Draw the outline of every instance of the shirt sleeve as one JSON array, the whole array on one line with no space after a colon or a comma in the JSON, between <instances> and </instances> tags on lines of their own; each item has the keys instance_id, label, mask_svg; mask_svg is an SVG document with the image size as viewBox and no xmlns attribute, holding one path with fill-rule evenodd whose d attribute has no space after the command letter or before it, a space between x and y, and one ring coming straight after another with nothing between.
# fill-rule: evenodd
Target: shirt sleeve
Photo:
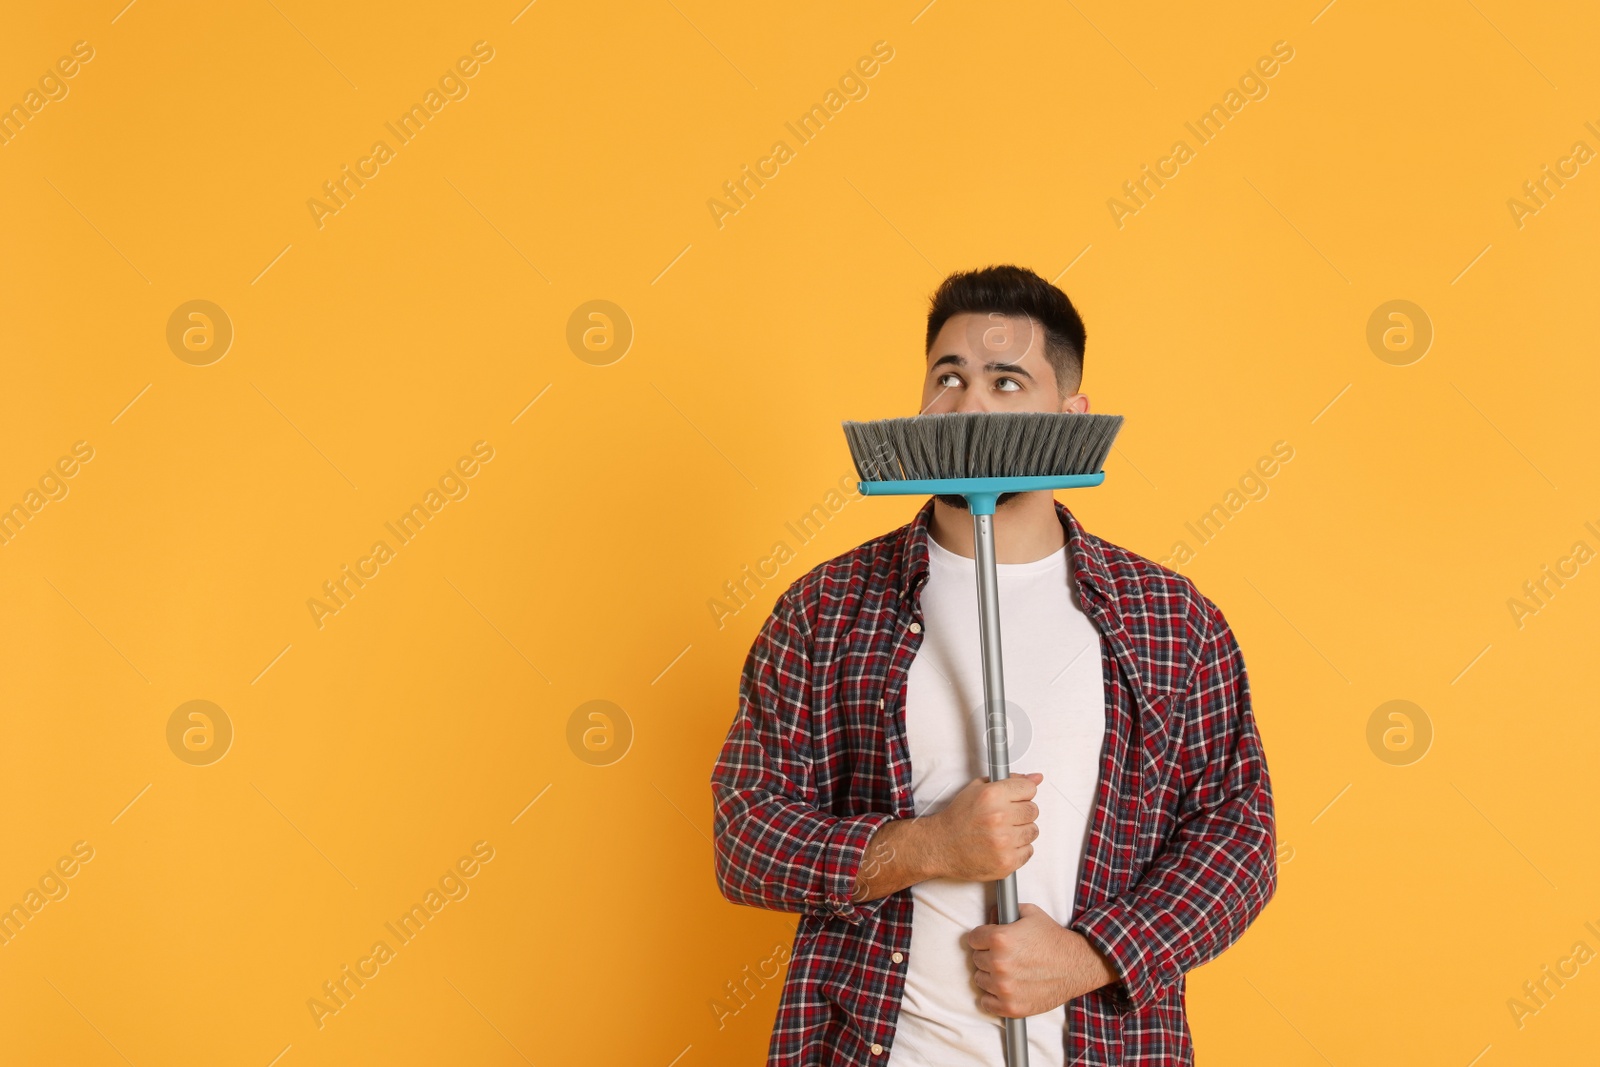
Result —
<instances>
[{"instance_id":1,"label":"shirt sleeve","mask_svg":"<svg viewBox=\"0 0 1600 1067\"><path fill-rule=\"evenodd\" d=\"M1180 707L1182 739L1177 749L1179 798L1176 829L1138 883L1122 894L1086 912L1071 924L1110 960L1121 979L1106 990L1115 1009L1123 1013L1145 1007L1191 969L1210 960L1234 942L1265 906L1276 889L1276 848L1274 810L1267 767L1251 708L1248 680L1241 651L1220 611L1208 601L1209 625L1199 662Z\"/></svg>"},{"instance_id":2,"label":"shirt sleeve","mask_svg":"<svg viewBox=\"0 0 1600 1067\"><path fill-rule=\"evenodd\" d=\"M886 897L864 902L851 902L860 865L874 832L895 817L887 812L840 817L818 809L813 776L818 726L825 727L826 710L813 707L811 643L809 630L787 595L780 600L749 651L740 681L739 708L712 774L716 871L722 894L734 903L861 923L876 912Z\"/></svg>"}]
</instances>

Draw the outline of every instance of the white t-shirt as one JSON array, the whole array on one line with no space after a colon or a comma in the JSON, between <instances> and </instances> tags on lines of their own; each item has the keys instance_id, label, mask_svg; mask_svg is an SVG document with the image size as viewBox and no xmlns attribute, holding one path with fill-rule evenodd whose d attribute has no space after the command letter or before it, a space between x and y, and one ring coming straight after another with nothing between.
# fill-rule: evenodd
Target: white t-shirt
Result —
<instances>
[{"instance_id":1,"label":"white t-shirt","mask_svg":"<svg viewBox=\"0 0 1600 1067\"><path fill-rule=\"evenodd\" d=\"M1004 676L1010 729L1011 770L1015 773L1041 772L1045 778L1037 793L1039 835L1032 858L1017 872L1020 902L1036 904L1063 926L1069 921L1097 788L1105 722L1100 636L1080 607L1065 548L1031 563L998 565ZM987 778L980 638L974 561L944 548L928 537L930 575L922 591L924 638L908 673L906 718L916 815L938 812L973 778ZM994 898L993 884L934 879L913 886L913 924L904 997L888 1062L895 1067L985 1067L1004 1062L1002 1021L978 1009L979 990L963 935L986 923ZM1027 1020L1033 1067L1065 1064L1065 1006Z\"/></svg>"}]
</instances>

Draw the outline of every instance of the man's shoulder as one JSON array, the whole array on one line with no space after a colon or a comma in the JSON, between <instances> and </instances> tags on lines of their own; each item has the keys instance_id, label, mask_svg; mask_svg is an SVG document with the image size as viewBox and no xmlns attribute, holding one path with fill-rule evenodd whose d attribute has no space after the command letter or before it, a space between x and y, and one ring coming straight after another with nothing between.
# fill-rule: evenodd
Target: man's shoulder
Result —
<instances>
[{"instance_id":1,"label":"man's shoulder","mask_svg":"<svg viewBox=\"0 0 1600 1067\"><path fill-rule=\"evenodd\" d=\"M1121 546L1097 537L1093 538L1109 580L1121 627L1141 665L1140 675L1153 692L1182 692L1206 656L1206 645L1228 630L1228 624L1218 606L1202 592L1191 578Z\"/></svg>"},{"instance_id":2,"label":"man's shoulder","mask_svg":"<svg viewBox=\"0 0 1600 1067\"><path fill-rule=\"evenodd\" d=\"M1122 546L1085 531L1083 536L1098 552L1112 586L1111 593L1117 600L1124 614L1170 617L1176 614L1205 623L1218 610L1213 602L1201 592L1195 582L1188 576Z\"/></svg>"},{"instance_id":3,"label":"man's shoulder","mask_svg":"<svg viewBox=\"0 0 1600 1067\"><path fill-rule=\"evenodd\" d=\"M816 632L825 618L839 620L857 617L864 605L900 588L907 560L906 543L913 523L907 523L815 565L795 580L779 598L774 608L776 614L788 613L796 617L808 632Z\"/></svg>"}]
</instances>

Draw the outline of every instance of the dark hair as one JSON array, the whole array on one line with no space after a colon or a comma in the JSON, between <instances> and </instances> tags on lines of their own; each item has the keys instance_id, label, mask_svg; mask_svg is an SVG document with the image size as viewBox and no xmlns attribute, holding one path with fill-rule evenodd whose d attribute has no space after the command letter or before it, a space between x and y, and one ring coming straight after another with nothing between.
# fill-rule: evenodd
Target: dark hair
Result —
<instances>
[{"instance_id":1,"label":"dark hair","mask_svg":"<svg viewBox=\"0 0 1600 1067\"><path fill-rule=\"evenodd\" d=\"M1086 329L1080 316L1065 293L1029 269L1009 265L998 265L972 271L953 273L944 280L933 295L928 316L925 352L929 352L946 321L955 315L965 313L992 313L1026 316L1042 325L1045 335L1044 354L1054 370L1062 396L1074 391L1082 378Z\"/></svg>"}]
</instances>

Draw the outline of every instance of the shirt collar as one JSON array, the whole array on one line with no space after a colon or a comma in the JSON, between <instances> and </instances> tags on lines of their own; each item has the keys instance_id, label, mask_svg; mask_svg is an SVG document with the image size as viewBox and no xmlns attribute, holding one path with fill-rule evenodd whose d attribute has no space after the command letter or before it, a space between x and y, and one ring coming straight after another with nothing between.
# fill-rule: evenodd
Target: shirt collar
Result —
<instances>
[{"instance_id":1,"label":"shirt collar","mask_svg":"<svg viewBox=\"0 0 1600 1067\"><path fill-rule=\"evenodd\" d=\"M1056 514L1065 531L1070 563L1078 590L1084 599L1086 612L1093 615L1105 612L1109 626L1116 626L1119 622L1115 587L1099 539L1085 531L1070 509L1056 500ZM927 539L935 502L930 498L906 527L901 548L903 564L902 596L910 603L918 596L929 569Z\"/></svg>"}]
</instances>

